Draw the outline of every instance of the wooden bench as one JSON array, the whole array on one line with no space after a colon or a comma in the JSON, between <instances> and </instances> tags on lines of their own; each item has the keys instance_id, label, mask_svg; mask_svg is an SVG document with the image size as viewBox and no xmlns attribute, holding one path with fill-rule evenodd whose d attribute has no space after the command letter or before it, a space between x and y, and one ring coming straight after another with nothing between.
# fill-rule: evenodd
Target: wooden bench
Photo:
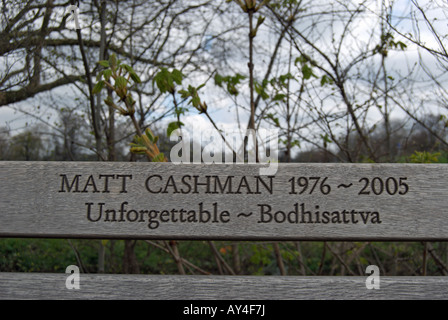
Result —
<instances>
[{"instance_id":1,"label":"wooden bench","mask_svg":"<svg viewBox=\"0 0 448 320\"><path fill-rule=\"evenodd\" d=\"M276 174L271 176L259 175L261 165L243 164L195 165L164 163L36 162L0 162L0 237L40 238L209 240L330 241L448 241L448 165L389 164L279 164ZM380 289L366 289L366 277L239 276L126 275L122 274L80 274L80 290L70 290L65 287L68 274L16 273L2 272L0 276L0 299L247 299L251 300L300 299L448 299L448 277L391 277L380 274Z\"/></svg>"}]
</instances>

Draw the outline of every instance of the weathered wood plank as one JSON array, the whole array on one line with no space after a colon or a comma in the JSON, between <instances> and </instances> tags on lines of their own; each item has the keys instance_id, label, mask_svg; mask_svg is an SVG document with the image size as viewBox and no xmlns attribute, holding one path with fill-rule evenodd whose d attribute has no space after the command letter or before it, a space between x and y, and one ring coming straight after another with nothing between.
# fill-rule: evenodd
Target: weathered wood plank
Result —
<instances>
[{"instance_id":1,"label":"weathered wood plank","mask_svg":"<svg viewBox=\"0 0 448 320\"><path fill-rule=\"evenodd\" d=\"M116 238L188 239L303 240L448 240L448 165L430 164L280 164L274 177L259 176L259 165L236 164L208 165L177 165L169 163L37 162L0 162L0 237Z\"/></svg>"},{"instance_id":2,"label":"weathered wood plank","mask_svg":"<svg viewBox=\"0 0 448 320\"><path fill-rule=\"evenodd\" d=\"M321 300L328 300L351 299L357 300L380 299L448 299L448 277L381 277L379 289L367 289L365 285L366 277L298 277L288 276L284 277L276 276L177 276L80 274L80 290L67 289L65 285L68 274L17 273L0 273L0 299L106 299L110 300L117 299L124 300L128 299L175 300L195 299L204 300L234 300L238 299L251 300Z\"/></svg>"}]
</instances>

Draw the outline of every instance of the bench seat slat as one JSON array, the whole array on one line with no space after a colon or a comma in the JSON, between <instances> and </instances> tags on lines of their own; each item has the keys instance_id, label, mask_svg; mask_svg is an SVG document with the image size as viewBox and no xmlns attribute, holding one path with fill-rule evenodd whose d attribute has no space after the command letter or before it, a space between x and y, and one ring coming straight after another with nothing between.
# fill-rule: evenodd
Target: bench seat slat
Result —
<instances>
[{"instance_id":1,"label":"bench seat slat","mask_svg":"<svg viewBox=\"0 0 448 320\"><path fill-rule=\"evenodd\" d=\"M286 300L314 299L318 300L353 299L357 300L376 299L448 299L448 277L437 276L425 277L380 277L380 289L374 289L368 290L365 285L366 277L337 277L327 276L313 277L291 276L201 276L155 275L80 274L80 290L67 289L65 284L68 274L24 273L0 273L0 299L106 299L111 300L115 299L188 300L194 299L203 300L233 300L237 299L252 300Z\"/></svg>"}]
</instances>

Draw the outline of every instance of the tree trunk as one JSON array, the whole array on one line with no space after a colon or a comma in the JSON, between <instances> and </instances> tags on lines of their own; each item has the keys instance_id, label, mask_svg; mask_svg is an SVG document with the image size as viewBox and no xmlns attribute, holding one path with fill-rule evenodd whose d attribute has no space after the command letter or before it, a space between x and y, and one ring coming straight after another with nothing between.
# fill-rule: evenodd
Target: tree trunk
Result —
<instances>
[{"instance_id":1,"label":"tree trunk","mask_svg":"<svg viewBox=\"0 0 448 320\"><path fill-rule=\"evenodd\" d=\"M136 274L140 273L140 271L138 263L136 258L134 249L137 242L137 240L124 240L125 248L124 246L123 265L123 273L126 274Z\"/></svg>"}]
</instances>

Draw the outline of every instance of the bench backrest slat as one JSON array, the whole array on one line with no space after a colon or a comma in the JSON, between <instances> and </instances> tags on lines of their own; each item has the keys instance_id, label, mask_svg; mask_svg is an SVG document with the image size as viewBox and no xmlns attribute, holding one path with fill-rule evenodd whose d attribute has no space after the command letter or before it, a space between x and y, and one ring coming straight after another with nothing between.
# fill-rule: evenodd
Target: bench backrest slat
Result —
<instances>
[{"instance_id":1,"label":"bench backrest slat","mask_svg":"<svg viewBox=\"0 0 448 320\"><path fill-rule=\"evenodd\" d=\"M435 164L279 164L275 176L259 175L261 165L249 164L202 164L75 162L0 162L0 237L117 238L180 239L300 240L448 240L448 166Z\"/></svg>"}]
</instances>

